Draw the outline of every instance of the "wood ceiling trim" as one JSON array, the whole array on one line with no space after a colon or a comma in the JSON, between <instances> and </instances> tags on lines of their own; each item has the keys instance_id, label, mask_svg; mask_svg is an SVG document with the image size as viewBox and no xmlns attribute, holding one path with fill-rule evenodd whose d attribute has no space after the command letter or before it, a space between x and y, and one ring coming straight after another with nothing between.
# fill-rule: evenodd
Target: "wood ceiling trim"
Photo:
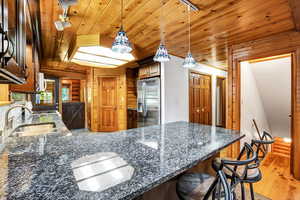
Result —
<instances>
[{"instance_id":1,"label":"wood ceiling trim","mask_svg":"<svg viewBox=\"0 0 300 200\"><path fill-rule=\"evenodd\" d=\"M295 27L297 31L300 31L300 1L298 0L289 0L290 6L292 11L292 15L294 20Z\"/></svg>"}]
</instances>

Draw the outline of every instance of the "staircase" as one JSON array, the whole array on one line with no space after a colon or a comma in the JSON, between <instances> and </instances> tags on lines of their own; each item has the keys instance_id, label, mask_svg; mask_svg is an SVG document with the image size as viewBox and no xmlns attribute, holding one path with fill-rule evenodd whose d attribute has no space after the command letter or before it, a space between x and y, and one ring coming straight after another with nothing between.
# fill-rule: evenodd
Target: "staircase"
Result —
<instances>
[{"instance_id":1,"label":"staircase","mask_svg":"<svg viewBox=\"0 0 300 200\"><path fill-rule=\"evenodd\" d=\"M277 155L285 156L286 157L290 157L291 147L291 142L284 141L284 139L279 137L275 137L275 141L273 145L272 146L272 152Z\"/></svg>"}]
</instances>

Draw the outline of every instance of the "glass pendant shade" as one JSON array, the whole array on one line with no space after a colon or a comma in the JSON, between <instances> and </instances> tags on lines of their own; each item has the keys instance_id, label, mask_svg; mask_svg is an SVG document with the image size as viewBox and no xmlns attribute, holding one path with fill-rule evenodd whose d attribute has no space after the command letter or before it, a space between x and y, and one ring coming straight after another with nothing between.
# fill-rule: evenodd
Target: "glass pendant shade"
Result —
<instances>
[{"instance_id":1,"label":"glass pendant shade","mask_svg":"<svg viewBox=\"0 0 300 200\"><path fill-rule=\"evenodd\" d=\"M118 53L130 53L132 50L132 48L128 38L125 31L124 32L123 27L121 27L115 39L115 40L112 45L112 51Z\"/></svg>"},{"instance_id":2,"label":"glass pendant shade","mask_svg":"<svg viewBox=\"0 0 300 200\"><path fill-rule=\"evenodd\" d=\"M188 53L185 59L184 60L183 67L186 68L192 68L196 67L197 64L191 53L192 52L188 52Z\"/></svg>"},{"instance_id":3,"label":"glass pendant shade","mask_svg":"<svg viewBox=\"0 0 300 200\"><path fill-rule=\"evenodd\" d=\"M154 61L159 62L168 62L170 59L170 55L169 55L167 50L164 44L161 43L158 48L156 53L153 59Z\"/></svg>"}]
</instances>

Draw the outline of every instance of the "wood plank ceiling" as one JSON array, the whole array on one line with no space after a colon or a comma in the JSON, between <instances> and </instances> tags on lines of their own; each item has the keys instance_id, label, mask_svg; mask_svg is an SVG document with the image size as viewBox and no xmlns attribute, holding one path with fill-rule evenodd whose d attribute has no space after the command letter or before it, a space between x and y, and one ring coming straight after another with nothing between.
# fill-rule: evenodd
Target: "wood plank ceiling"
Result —
<instances>
[{"instance_id":1,"label":"wood plank ceiling","mask_svg":"<svg viewBox=\"0 0 300 200\"><path fill-rule=\"evenodd\" d=\"M260 38L277 33L295 29L292 12L290 7L289 0L192 0L201 10L197 12L192 12L191 17L191 46L192 52L197 61L222 68L227 68L227 47L231 45ZM120 0L79 0L78 4L70 8L69 13L72 27L66 29L62 32L57 32L54 26L54 21L58 20L58 15L62 12L56 0L50 1L41 1L41 20L44 60L48 62L42 66L46 68L62 69L66 70L81 69L77 65L67 62L68 52L70 44L77 34L94 34L99 33L108 37L114 38L120 26ZM159 43L160 39L160 0L124 0L124 26L130 40L138 49L142 50L144 56L149 56L154 54ZM182 57L185 57L187 52L187 8L177 0L164 0L164 8L166 28L166 44L170 54Z\"/></svg>"}]
</instances>

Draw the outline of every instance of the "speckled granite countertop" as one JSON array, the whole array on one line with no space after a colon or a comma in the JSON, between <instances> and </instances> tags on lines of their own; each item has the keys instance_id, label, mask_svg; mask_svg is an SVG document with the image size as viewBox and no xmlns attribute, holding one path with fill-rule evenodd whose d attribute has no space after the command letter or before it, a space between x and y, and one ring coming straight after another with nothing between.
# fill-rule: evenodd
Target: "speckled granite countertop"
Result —
<instances>
[{"instance_id":1,"label":"speckled granite countertop","mask_svg":"<svg viewBox=\"0 0 300 200\"><path fill-rule=\"evenodd\" d=\"M226 146L238 140L242 137L238 132L223 129L184 122L176 122L158 126L153 126L112 133L86 134L81 135L61 134L34 137L12 138L8 144L0 160L1 169L0 190L0 199L44 200L65 200L69 199L76 200L109 200L132 199L160 184L167 181L186 170L196 165L199 161L204 160Z\"/></svg>"}]
</instances>

